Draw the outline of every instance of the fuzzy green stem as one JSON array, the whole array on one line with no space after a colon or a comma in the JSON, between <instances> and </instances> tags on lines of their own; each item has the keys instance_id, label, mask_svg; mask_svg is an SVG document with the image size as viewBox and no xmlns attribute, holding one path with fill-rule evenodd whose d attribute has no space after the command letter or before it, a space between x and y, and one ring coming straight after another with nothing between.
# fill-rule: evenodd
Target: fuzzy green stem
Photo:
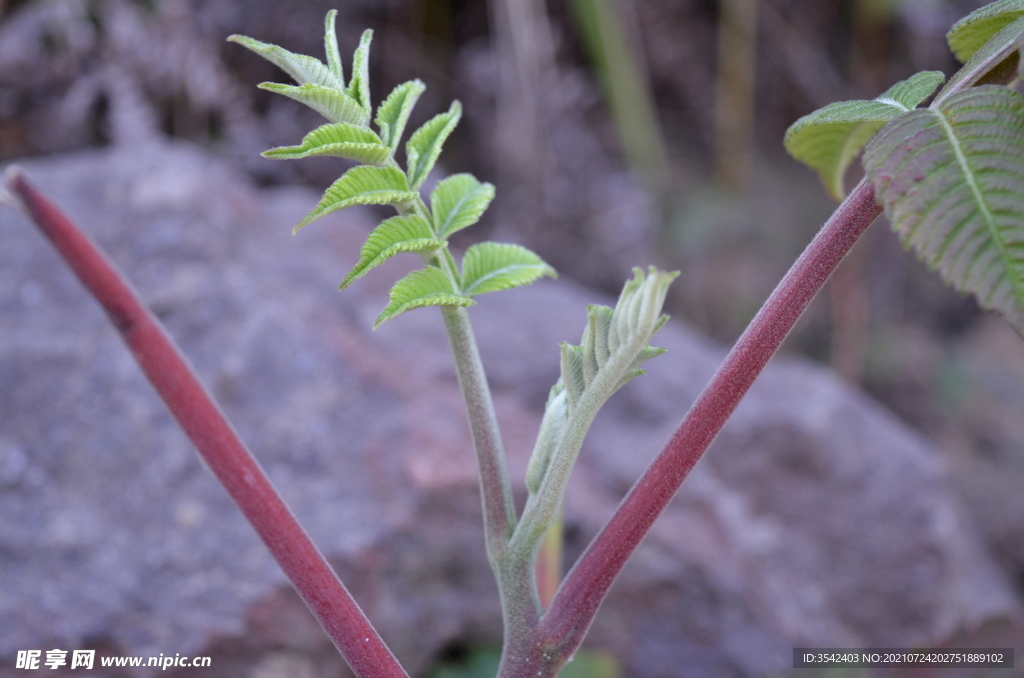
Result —
<instances>
[{"instance_id":1,"label":"fuzzy green stem","mask_svg":"<svg viewBox=\"0 0 1024 678\"><path fill-rule=\"evenodd\" d=\"M507 549L508 541L515 527L516 515L500 432L486 377L466 309L454 306L441 306L458 379L467 410L472 441L478 463L481 485L487 550L489 559L496 570Z\"/></svg>"},{"instance_id":2,"label":"fuzzy green stem","mask_svg":"<svg viewBox=\"0 0 1024 678\"><path fill-rule=\"evenodd\" d=\"M539 620L540 606L532 560L524 554L509 551L509 541L516 526L516 515L499 428L485 374L466 309L459 307L441 306L459 382L465 401L473 445L478 464L481 486L487 554L496 578L501 599L504 628L503 662L519 665L534 652L533 633Z\"/></svg>"},{"instance_id":3,"label":"fuzzy green stem","mask_svg":"<svg viewBox=\"0 0 1024 678\"><path fill-rule=\"evenodd\" d=\"M512 537L509 550L515 553L524 552L524 557L534 563L542 538L559 517L563 500L573 468L586 435L594 419L610 393L614 391L614 384L621 379L620 371L610 366L598 374L593 385L585 391L570 415L560 442L552 457L539 490L530 496L522 517Z\"/></svg>"}]
</instances>

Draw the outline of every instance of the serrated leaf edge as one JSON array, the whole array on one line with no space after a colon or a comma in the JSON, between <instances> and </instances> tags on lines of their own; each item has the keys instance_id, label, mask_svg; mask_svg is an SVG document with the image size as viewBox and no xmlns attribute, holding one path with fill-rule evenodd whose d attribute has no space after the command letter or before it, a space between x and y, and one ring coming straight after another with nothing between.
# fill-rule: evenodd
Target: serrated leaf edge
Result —
<instances>
[{"instance_id":1,"label":"serrated leaf edge","mask_svg":"<svg viewBox=\"0 0 1024 678\"><path fill-rule=\"evenodd\" d=\"M475 301L454 291L451 286L451 280L439 269L432 267L427 267L410 273L395 283L391 290L388 304L374 322L373 329L375 330L383 323L409 310L416 308L431 306L469 306L474 305ZM421 281L429 284L439 284L448 289L440 289L420 296L402 299L399 295L406 291L408 287L419 284Z\"/></svg>"},{"instance_id":2,"label":"serrated leaf edge","mask_svg":"<svg viewBox=\"0 0 1024 678\"><path fill-rule=\"evenodd\" d=\"M339 191L345 181L352 182L361 180L359 174L386 174L393 178L400 178L404 183L405 175L398 168L379 167L360 165L350 169L331 185L325 192L319 203L293 228L293 234L313 221L333 212L350 206L371 204L384 205L401 205L418 199L418 193L397 188L377 189L355 193L347 198L330 202L332 191Z\"/></svg>"},{"instance_id":3,"label":"serrated leaf edge","mask_svg":"<svg viewBox=\"0 0 1024 678\"><path fill-rule=\"evenodd\" d=\"M531 284L544 276L557 277L555 270L532 251L519 245L504 243L484 242L470 247L466 252L463 258L462 275L462 293L471 297L490 292L513 288ZM466 271L468 261L482 253L489 254L494 257L499 251L513 252L535 258L535 261L508 264L498 268L490 269L475 277L469 278ZM501 287L479 291L473 291L484 286L485 283L501 276L508 276L520 271L529 272L525 280L514 280Z\"/></svg>"},{"instance_id":4,"label":"serrated leaf edge","mask_svg":"<svg viewBox=\"0 0 1024 678\"><path fill-rule=\"evenodd\" d=\"M384 101L378 106L375 118L383 143L389 147L393 153L397 148L409 117L419 98L427 88L420 79L415 79L396 86ZM382 119L382 115L388 106L398 106L398 114L394 122L387 122ZM397 103L400 96L402 103Z\"/></svg>"},{"instance_id":5,"label":"serrated leaf edge","mask_svg":"<svg viewBox=\"0 0 1024 678\"><path fill-rule=\"evenodd\" d=\"M449 237L454 233L476 223L489 206L495 195L495 187L488 182L481 182L470 174L456 174L439 181L431 194L431 208L434 214L436 232L441 237ZM467 177L473 181L474 185L462 193L456 201L442 213L440 209L443 196L442 192L447 188L462 177ZM457 228L451 226L463 212L465 206L478 200L485 200L485 203L477 215Z\"/></svg>"},{"instance_id":6,"label":"serrated leaf edge","mask_svg":"<svg viewBox=\"0 0 1024 678\"><path fill-rule=\"evenodd\" d=\"M410 186L413 190L417 190L426 179L440 154L444 142L457 125L461 117L461 103L455 99L447 112L436 115L421 126L410 138L406 145L407 170ZM435 126L439 128L428 141L422 142L425 146L422 153L417 147L418 140L425 139Z\"/></svg>"},{"instance_id":7,"label":"serrated leaf edge","mask_svg":"<svg viewBox=\"0 0 1024 678\"><path fill-rule=\"evenodd\" d=\"M377 225L368 236L361 249L359 261L346 276L339 286L339 290L343 289L389 258L401 252L427 253L445 246L447 242L433 238L429 223L420 216L411 215L392 217Z\"/></svg>"}]
</instances>

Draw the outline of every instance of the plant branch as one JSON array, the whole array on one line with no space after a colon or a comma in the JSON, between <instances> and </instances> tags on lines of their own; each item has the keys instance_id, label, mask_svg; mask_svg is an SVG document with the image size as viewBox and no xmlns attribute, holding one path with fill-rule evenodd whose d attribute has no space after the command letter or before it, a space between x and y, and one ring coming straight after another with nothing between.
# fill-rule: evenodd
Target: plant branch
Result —
<instances>
[{"instance_id":1,"label":"plant branch","mask_svg":"<svg viewBox=\"0 0 1024 678\"><path fill-rule=\"evenodd\" d=\"M273 555L358 678L404 678L408 676L289 509L171 339L122 274L90 238L16 171L8 171L8 188L28 216L56 248L88 290L100 302L148 378L206 462Z\"/></svg>"},{"instance_id":2,"label":"plant branch","mask_svg":"<svg viewBox=\"0 0 1024 678\"><path fill-rule=\"evenodd\" d=\"M441 306L461 391L465 401L473 445L478 464L483 507L487 555L496 579L501 600L504 634L502 665L509 663L517 666L534 653L533 636L541 611L533 561L510 549L509 542L516 525L516 515L500 432L485 374L466 309L453 306Z\"/></svg>"},{"instance_id":3,"label":"plant branch","mask_svg":"<svg viewBox=\"0 0 1024 678\"><path fill-rule=\"evenodd\" d=\"M516 515L500 432L486 377L466 309L454 306L441 306L460 388L466 405L473 446L478 461L483 505L487 552L493 568L498 572L498 564L506 552L509 538L516 525Z\"/></svg>"},{"instance_id":4,"label":"plant branch","mask_svg":"<svg viewBox=\"0 0 1024 678\"><path fill-rule=\"evenodd\" d=\"M882 211L875 202L873 186L863 180L836 210L768 298L658 456L630 490L607 525L597 535L563 582L536 632L536 647L556 650L558 656L568 658L579 646L610 586L653 523L669 503L687 475L702 456L809 303L860 236Z\"/></svg>"}]
</instances>

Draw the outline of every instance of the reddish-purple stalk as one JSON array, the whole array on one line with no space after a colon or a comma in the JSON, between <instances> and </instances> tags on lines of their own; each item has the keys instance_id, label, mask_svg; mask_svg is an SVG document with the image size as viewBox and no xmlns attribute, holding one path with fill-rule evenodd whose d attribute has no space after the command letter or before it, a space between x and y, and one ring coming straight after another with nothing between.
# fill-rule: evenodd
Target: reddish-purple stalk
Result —
<instances>
[{"instance_id":1,"label":"reddish-purple stalk","mask_svg":"<svg viewBox=\"0 0 1024 678\"><path fill-rule=\"evenodd\" d=\"M88 290L98 299L148 378L221 483L249 521L358 678L405 678L409 677L287 506L167 333L131 287L129 282L89 237L19 174L15 172L8 180L10 190L21 201L32 220L56 248Z\"/></svg>"},{"instance_id":2,"label":"reddish-purple stalk","mask_svg":"<svg viewBox=\"0 0 1024 678\"><path fill-rule=\"evenodd\" d=\"M564 580L551 605L534 632L535 655L532 665L502 678L526 678L550 667L552 658L567 658L579 647L601 603L616 576L725 423L810 302L861 235L880 213L871 184L863 180L838 208L792 266L738 340L720 368L693 405L666 445L630 490L607 525L598 534Z\"/></svg>"}]
</instances>

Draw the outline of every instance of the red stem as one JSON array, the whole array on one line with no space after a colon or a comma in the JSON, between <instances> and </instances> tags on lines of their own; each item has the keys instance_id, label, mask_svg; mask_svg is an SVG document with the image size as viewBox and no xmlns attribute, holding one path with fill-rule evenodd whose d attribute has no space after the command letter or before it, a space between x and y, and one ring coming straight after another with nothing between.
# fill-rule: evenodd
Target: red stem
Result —
<instances>
[{"instance_id":1,"label":"red stem","mask_svg":"<svg viewBox=\"0 0 1024 678\"><path fill-rule=\"evenodd\" d=\"M598 534L564 581L536 630L537 648L567 658L579 646L610 586L653 523L669 503L685 478L713 441L763 368L784 340L812 298L818 292L852 246L880 213L871 184L862 181L829 219L769 297L659 455L630 490L607 525Z\"/></svg>"},{"instance_id":2,"label":"red stem","mask_svg":"<svg viewBox=\"0 0 1024 678\"><path fill-rule=\"evenodd\" d=\"M31 219L56 248L88 290L98 299L148 378L218 479L254 528L358 678L404 678L408 676L270 482L157 319L149 311L121 273L90 238L17 172L8 176L9 189L21 201Z\"/></svg>"}]
</instances>

